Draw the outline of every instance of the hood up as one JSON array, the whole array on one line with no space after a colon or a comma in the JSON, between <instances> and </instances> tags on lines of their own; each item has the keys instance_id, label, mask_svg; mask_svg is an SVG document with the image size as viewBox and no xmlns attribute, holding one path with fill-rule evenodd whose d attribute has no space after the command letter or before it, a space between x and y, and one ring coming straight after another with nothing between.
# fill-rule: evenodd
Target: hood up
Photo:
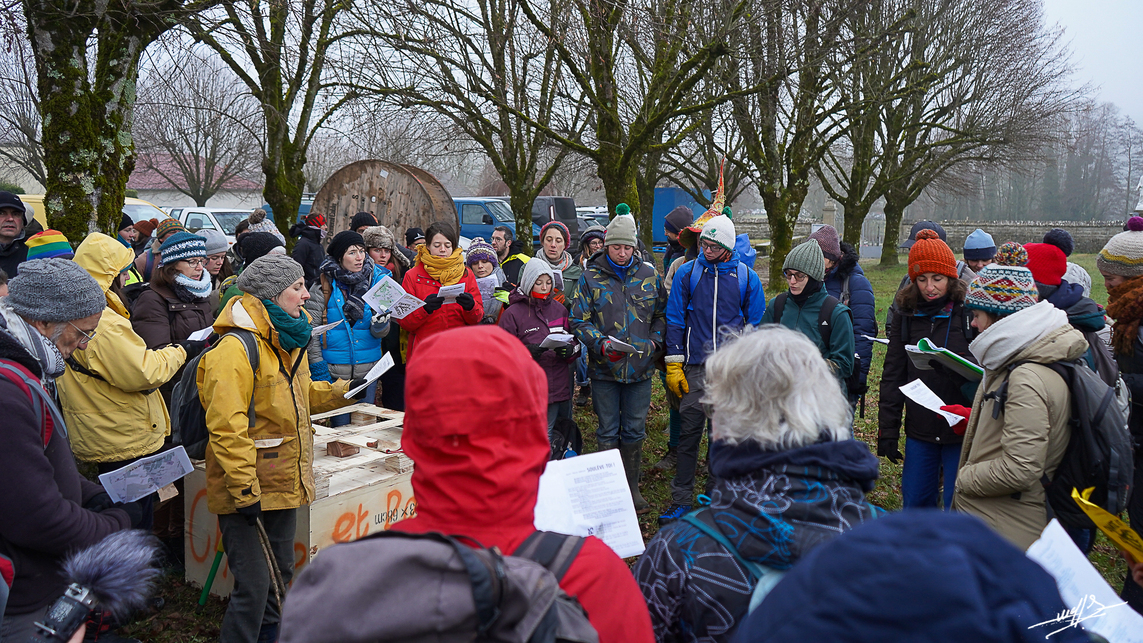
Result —
<instances>
[{"instance_id":1,"label":"hood up","mask_svg":"<svg viewBox=\"0 0 1143 643\"><path fill-rule=\"evenodd\" d=\"M74 261L83 268L93 277L105 294L109 307L126 317L128 313L124 304L110 289L114 281L125 268L129 267L135 258L134 252L123 245L116 239L100 233L90 233L75 251Z\"/></svg>"}]
</instances>

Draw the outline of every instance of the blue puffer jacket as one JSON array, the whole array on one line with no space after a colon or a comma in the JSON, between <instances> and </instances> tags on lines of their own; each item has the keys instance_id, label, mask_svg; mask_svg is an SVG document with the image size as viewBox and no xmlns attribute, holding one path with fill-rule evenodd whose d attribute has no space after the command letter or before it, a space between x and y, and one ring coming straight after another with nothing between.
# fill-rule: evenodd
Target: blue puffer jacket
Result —
<instances>
[{"instance_id":1,"label":"blue puffer jacket","mask_svg":"<svg viewBox=\"0 0 1143 643\"><path fill-rule=\"evenodd\" d=\"M666 353L668 362L682 361L688 364L704 364L709 348L715 348L717 343L716 330L724 328L739 330L746 325L759 325L765 311L766 299L760 279L753 269L746 269L747 283L744 302L741 296L742 290L738 282L739 253L735 252L727 261L712 265L701 253L698 258L684 264L676 271L667 305ZM702 271L697 284L692 293L691 284L692 270Z\"/></svg>"},{"instance_id":2,"label":"blue puffer jacket","mask_svg":"<svg viewBox=\"0 0 1143 643\"><path fill-rule=\"evenodd\" d=\"M833 296L849 307L852 314L855 346L855 351L861 358L860 382L865 384L872 359L872 341L862 336L876 337L878 333L875 297L871 284L858 263L858 255L851 244L841 242L843 256L831 272L827 274L824 284L829 295ZM842 300L843 287L847 278L849 282L848 301Z\"/></svg>"},{"instance_id":3,"label":"blue puffer jacket","mask_svg":"<svg viewBox=\"0 0 1143 643\"><path fill-rule=\"evenodd\" d=\"M314 343L320 348L322 359L329 365L361 365L374 363L381 359L383 352L381 339L372 332L371 321L374 311L367 304L364 315L351 329L345 322L314 339ZM323 323L334 323L344 319L345 294L336 284L332 284L330 299L324 303L325 318ZM374 265L371 285L375 284L386 276L392 275L390 271L383 267ZM319 298L314 295L322 295L321 283L326 277L322 275L311 290L311 300Z\"/></svg>"}]
</instances>

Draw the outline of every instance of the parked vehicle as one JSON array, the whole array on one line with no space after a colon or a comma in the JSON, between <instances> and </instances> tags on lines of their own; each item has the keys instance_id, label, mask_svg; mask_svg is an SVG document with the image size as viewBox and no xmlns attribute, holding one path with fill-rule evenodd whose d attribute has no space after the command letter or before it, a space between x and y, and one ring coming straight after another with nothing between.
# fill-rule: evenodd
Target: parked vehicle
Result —
<instances>
[{"instance_id":1,"label":"parked vehicle","mask_svg":"<svg viewBox=\"0 0 1143 643\"><path fill-rule=\"evenodd\" d=\"M230 245L235 243L234 229L242 221L248 218L253 211L229 208L213 208L185 207L185 208L171 208L171 216L178 220L192 233L204 229L214 229L223 233L227 238Z\"/></svg>"},{"instance_id":2,"label":"parked vehicle","mask_svg":"<svg viewBox=\"0 0 1143 643\"><path fill-rule=\"evenodd\" d=\"M130 217L134 223L153 218L162 220L170 216L157 206L149 202L140 199L127 197L122 211ZM23 194L19 197L23 203L33 208L35 220L39 222L46 230L47 226L46 213L44 206L44 194Z\"/></svg>"},{"instance_id":3,"label":"parked vehicle","mask_svg":"<svg viewBox=\"0 0 1143 643\"><path fill-rule=\"evenodd\" d=\"M514 216L507 202L501 197L454 197L453 201L456 207L460 234L470 239L478 237L482 237L487 241L491 239L492 233L497 226L505 226L509 228L516 234L516 228ZM533 239L538 240L540 226L533 223L532 230Z\"/></svg>"}]
</instances>

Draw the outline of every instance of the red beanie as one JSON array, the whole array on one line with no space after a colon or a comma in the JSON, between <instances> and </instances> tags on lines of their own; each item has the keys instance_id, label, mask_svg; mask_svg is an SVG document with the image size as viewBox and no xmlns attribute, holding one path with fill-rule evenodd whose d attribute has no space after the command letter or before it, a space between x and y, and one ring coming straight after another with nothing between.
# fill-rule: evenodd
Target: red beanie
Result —
<instances>
[{"instance_id":1,"label":"red beanie","mask_svg":"<svg viewBox=\"0 0 1143 643\"><path fill-rule=\"evenodd\" d=\"M1052 244L1040 243L1030 243L1023 245L1028 255L1028 261L1026 266L1032 273L1035 281L1042 284L1056 286L1060 285L1063 276L1067 269L1067 257L1060 248Z\"/></svg>"},{"instance_id":2,"label":"red beanie","mask_svg":"<svg viewBox=\"0 0 1143 643\"><path fill-rule=\"evenodd\" d=\"M916 234L916 240L909 253L908 259L909 279L915 282L918 276L927 273L934 273L944 275L951 279L957 279L957 269L956 260L952 251L946 243L940 239L938 233L932 230L922 230Z\"/></svg>"}]
</instances>

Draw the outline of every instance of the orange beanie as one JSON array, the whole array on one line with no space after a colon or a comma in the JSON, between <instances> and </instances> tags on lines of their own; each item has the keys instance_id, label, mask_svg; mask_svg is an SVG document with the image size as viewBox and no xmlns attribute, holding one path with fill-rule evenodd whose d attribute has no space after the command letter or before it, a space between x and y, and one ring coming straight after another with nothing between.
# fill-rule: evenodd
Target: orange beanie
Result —
<instances>
[{"instance_id":1,"label":"orange beanie","mask_svg":"<svg viewBox=\"0 0 1143 643\"><path fill-rule=\"evenodd\" d=\"M941 274L953 279L958 278L956 260L949 246L939 238L937 232L930 230L921 230L916 237L916 241L910 250L908 257L908 272L910 280L916 281L917 277L925 273L932 273Z\"/></svg>"}]
</instances>

